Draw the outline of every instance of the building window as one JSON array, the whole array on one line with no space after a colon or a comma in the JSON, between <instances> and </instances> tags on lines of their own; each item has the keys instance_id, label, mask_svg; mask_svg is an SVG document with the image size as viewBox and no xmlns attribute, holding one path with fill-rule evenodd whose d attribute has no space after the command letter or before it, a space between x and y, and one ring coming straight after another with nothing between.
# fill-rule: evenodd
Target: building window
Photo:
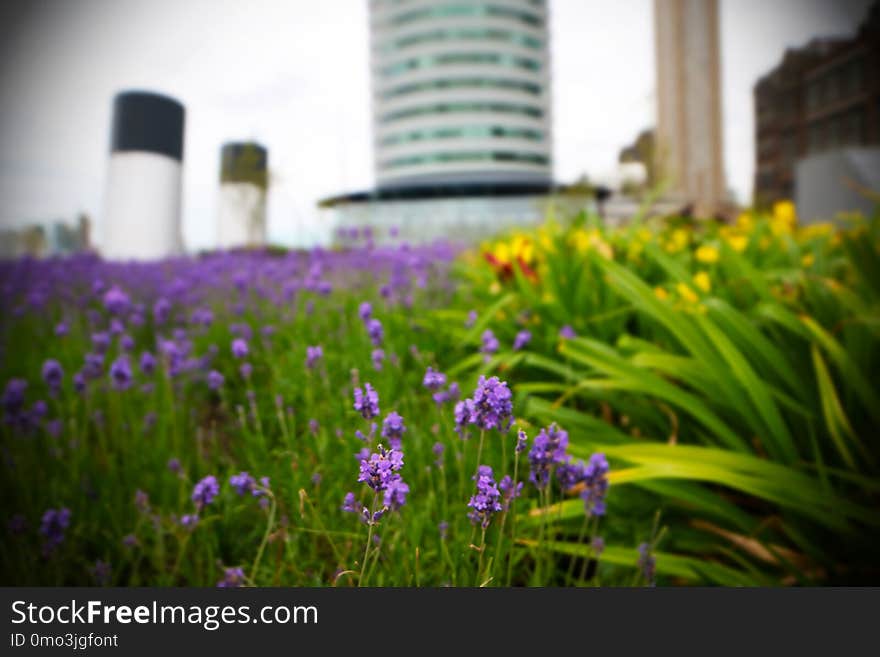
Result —
<instances>
[{"instance_id":1,"label":"building window","mask_svg":"<svg viewBox=\"0 0 880 657\"><path fill-rule=\"evenodd\" d=\"M380 169L384 170L405 167L454 163L481 162L509 162L531 164L544 166L549 164L549 158L543 155L528 153L521 153L509 151L478 151L472 152L436 153L435 154L406 156L390 159L380 164Z\"/></svg>"},{"instance_id":2,"label":"building window","mask_svg":"<svg viewBox=\"0 0 880 657\"><path fill-rule=\"evenodd\" d=\"M380 141L381 145L386 146L438 139L485 138L497 138L522 139L543 142L544 136L541 131L524 128L484 125L486 126L467 126L445 127L416 130L403 133L388 135Z\"/></svg>"},{"instance_id":3,"label":"building window","mask_svg":"<svg viewBox=\"0 0 880 657\"><path fill-rule=\"evenodd\" d=\"M403 119L435 114L441 115L451 113L479 113L488 112L492 113L515 114L537 118L543 118L543 110L533 106L485 102L463 102L459 103L441 103L407 108L388 113L381 118L381 123L388 123Z\"/></svg>"},{"instance_id":4,"label":"building window","mask_svg":"<svg viewBox=\"0 0 880 657\"><path fill-rule=\"evenodd\" d=\"M521 80L497 78L481 78L438 79L401 85L392 88L382 94L383 98L388 99L415 93L427 91L441 91L459 89L497 89L519 91L537 96L541 95L543 90L541 85Z\"/></svg>"},{"instance_id":5,"label":"building window","mask_svg":"<svg viewBox=\"0 0 880 657\"><path fill-rule=\"evenodd\" d=\"M483 64L503 66L510 68L518 68L530 71L541 71L541 62L533 59L506 54L496 53L443 53L445 54L432 55L409 59L386 66L380 70L381 74L387 77L391 77L415 70L451 65L460 65Z\"/></svg>"},{"instance_id":6,"label":"building window","mask_svg":"<svg viewBox=\"0 0 880 657\"><path fill-rule=\"evenodd\" d=\"M452 40L477 40L498 41L528 48L540 50L543 46L542 40L528 34L499 29L462 28L460 29L441 29L400 37L384 45L381 50L386 53L396 52L414 45L433 42L446 42Z\"/></svg>"},{"instance_id":7,"label":"building window","mask_svg":"<svg viewBox=\"0 0 880 657\"><path fill-rule=\"evenodd\" d=\"M481 16L511 19L532 26L539 27L543 26L543 20L538 16L526 11L522 11L509 7L497 5L467 4L448 4L444 5L422 8L396 15L389 22L393 25L401 25L426 19L460 16Z\"/></svg>"}]
</instances>

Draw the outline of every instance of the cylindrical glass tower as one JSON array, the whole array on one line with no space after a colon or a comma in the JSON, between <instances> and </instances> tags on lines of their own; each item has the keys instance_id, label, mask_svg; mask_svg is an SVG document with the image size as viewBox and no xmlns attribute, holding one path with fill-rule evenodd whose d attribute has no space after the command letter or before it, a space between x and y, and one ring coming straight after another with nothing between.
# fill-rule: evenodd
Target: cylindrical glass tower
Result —
<instances>
[{"instance_id":1,"label":"cylindrical glass tower","mask_svg":"<svg viewBox=\"0 0 880 657\"><path fill-rule=\"evenodd\" d=\"M552 176L551 99L547 0L371 0L371 52L375 167L379 188L423 185L550 183Z\"/></svg>"}]
</instances>

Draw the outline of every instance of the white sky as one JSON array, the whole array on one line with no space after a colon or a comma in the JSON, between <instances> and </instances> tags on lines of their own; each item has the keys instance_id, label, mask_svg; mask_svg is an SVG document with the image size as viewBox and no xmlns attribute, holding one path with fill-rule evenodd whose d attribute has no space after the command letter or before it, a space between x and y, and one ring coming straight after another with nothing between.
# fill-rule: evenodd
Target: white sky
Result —
<instances>
[{"instance_id":1,"label":"white sky","mask_svg":"<svg viewBox=\"0 0 880 657\"><path fill-rule=\"evenodd\" d=\"M273 186L269 198L269 236L274 243L310 244L324 235L315 202L325 196L368 188L373 184L368 67L367 0L31 0L19 18L0 18L0 226L73 218L81 210L100 221L113 96L122 89L145 88L173 95L187 106L184 187L184 234L188 249L213 247L220 146L224 141L255 138L268 147ZM614 171L619 150L655 120L653 5L652 0L550 0L551 15L556 180L568 182L585 172L594 180ZM756 79L779 62L786 47L803 45L811 36L851 34L865 13L871 0L721 0L723 120L727 181L741 202L750 199L754 158L752 88Z\"/></svg>"}]
</instances>

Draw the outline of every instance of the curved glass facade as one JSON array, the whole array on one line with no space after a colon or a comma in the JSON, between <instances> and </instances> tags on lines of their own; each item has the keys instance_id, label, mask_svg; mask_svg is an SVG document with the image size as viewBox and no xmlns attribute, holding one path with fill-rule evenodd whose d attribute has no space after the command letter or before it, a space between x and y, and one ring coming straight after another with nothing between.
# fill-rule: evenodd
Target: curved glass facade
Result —
<instances>
[{"instance_id":1,"label":"curved glass facade","mask_svg":"<svg viewBox=\"0 0 880 657\"><path fill-rule=\"evenodd\" d=\"M380 188L431 183L432 178L446 182L480 180L548 182L552 179L552 147L547 6L542 0L491 0L485 1L373 0L371 7L371 44L374 98L375 159Z\"/></svg>"}]
</instances>

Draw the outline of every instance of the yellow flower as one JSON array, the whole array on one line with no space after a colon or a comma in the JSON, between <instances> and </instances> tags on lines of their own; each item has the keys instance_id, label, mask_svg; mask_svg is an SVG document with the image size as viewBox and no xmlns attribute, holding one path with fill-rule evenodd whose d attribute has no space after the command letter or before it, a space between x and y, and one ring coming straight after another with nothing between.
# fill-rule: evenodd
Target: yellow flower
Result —
<instances>
[{"instance_id":1,"label":"yellow flower","mask_svg":"<svg viewBox=\"0 0 880 657\"><path fill-rule=\"evenodd\" d=\"M813 253L807 253L802 256L801 261L801 265L806 268L810 267L815 263L815 258Z\"/></svg>"},{"instance_id":2,"label":"yellow flower","mask_svg":"<svg viewBox=\"0 0 880 657\"><path fill-rule=\"evenodd\" d=\"M654 293L657 298L661 300L665 300L668 299L668 292L662 287L659 286L654 288Z\"/></svg>"},{"instance_id":3,"label":"yellow flower","mask_svg":"<svg viewBox=\"0 0 880 657\"><path fill-rule=\"evenodd\" d=\"M678 283L676 288L679 295L682 299L691 303L694 303L698 301L698 297L694 291L686 284L682 282Z\"/></svg>"},{"instance_id":4,"label":"yellow flower","mask_svg":"<svg viewBox=\"0 0 880 657\"><path fill-rule=\"evenodd\" d=\"M492 255L499 264L503 265L511 263L511 254L509 246L506 242L498 242L495 246L492 252Z\"/></svg>"},{"instance_id":5,"label":"yellow flower","mask_svg":"<svg viewBox=\"0 0 880 657\"><path fill-rule=\"evenodd\" d=\"M719 259L719 252L716 247L708 245L701 245L696 252L696 257L699 262L707 264L711 264L717 262Z\"/></svg>"},{"instance_id":6,"label":"yellow flower","mask_svg":"<svg viewBox=\"0 0 880 657\"><path fill-rule=\"evenodd\" d=\"M489 291L492 295L496 295L500 293L501 291L501 287L500 283L496 280L489 286Z\"/></svg>"},{"instance_id":7,"label":"yellow flower","mask_svg":"<svg viewBox=\"0 0 880 657\"><path fill-rule=\"evenodd\" d=\"M727 239L728 244L736 251L740 253L744 251L748 245L749 239L746 235L730 235Z\"/></svg>"},{"instance_id":8,"label":"yellow flower","mask_svg":"<svg viewBox=\"0 0 880 657\"><path fill-rule=\"evenodd\" d=\"M774 203L773 208L773 220L790 227L794 227L796 220L796 215L795 206L793 202L789 200L785 200Z\"/></svg>"},{"instance_id":9,"label":"yellow flower","mask_svg":"<svg viewBox=\"0 0 880 657\"><path fill-rule=\"evenodd\" d=\"M511 243L511 250L514 257L521 260L526 263L532 263L534 252L533 245L530 239L522 235L515 235Z\"/></svg>"},{"instance_id":10,"label":"yellow flower","mask_svg":"<svg viewBox=\"0 0 880 657\"><path fill-rule=\"evenodd\" d=\"M705 293L708 293L711 289L711 281L709 275L704 271L700 271L693 276L694 284Z\"/></svg>"},{"instance_id":11,"label":"yellow flower","mask_svg":"<svg viewBox=\"0 0 880 657\"><path fill-rule=\"evenodd\" d=\"M745 232L750 232L754 225L754 220L752 215L749 211L745 211L738 216L736 223L737 228Z\"/></svg>"}]
</instances>

